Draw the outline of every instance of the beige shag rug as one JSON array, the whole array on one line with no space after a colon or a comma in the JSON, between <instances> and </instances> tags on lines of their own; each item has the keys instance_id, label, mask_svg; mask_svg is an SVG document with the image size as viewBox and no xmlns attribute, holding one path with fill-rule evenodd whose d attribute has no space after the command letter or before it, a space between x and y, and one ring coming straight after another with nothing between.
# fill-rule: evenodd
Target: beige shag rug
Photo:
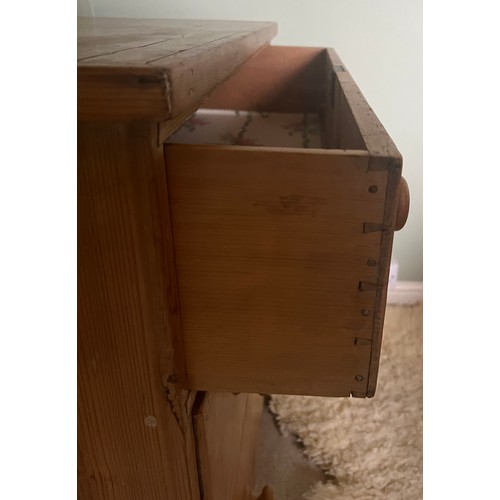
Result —
<instances>
[{"instance_id":1,"label":"beige shag rug","mask_svg":"<svg viewBox=\"0 0 500 500\"><path fill-rule=\"evenodd\" d=\"M388 500L417 500L423 497L422 461L422 303L409 306L388 306L386 316L377 390L374 398L368 399L343 398L339 399L315 397L273 395L270 402L270 409L274 414L282 432L291 434L302 443L306 456L326 472L327 481L317 484L302 497L309 500L352 499L365 500L381 499Z\"/></svg>"}]
</instances>

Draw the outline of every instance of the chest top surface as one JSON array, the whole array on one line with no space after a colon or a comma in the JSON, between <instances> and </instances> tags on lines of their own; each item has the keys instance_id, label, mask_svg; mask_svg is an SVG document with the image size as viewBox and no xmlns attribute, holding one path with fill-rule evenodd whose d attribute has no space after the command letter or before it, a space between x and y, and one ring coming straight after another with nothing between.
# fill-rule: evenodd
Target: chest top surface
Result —
<instances>
[{"instance_id":1,"label":"chest top surface","mask_svg":"<svg viewBox=\"0 0 500 500\"><path fill-rule=\"evenodd\" d=\"M171 20L160 19L78 18L78 119L108 119L115 120L144 119L160 121L169 119L198 104L219 84L238 69L245 61L270 42L277 32L277 24L266 22Z\"/></svg>"}]
</instances>

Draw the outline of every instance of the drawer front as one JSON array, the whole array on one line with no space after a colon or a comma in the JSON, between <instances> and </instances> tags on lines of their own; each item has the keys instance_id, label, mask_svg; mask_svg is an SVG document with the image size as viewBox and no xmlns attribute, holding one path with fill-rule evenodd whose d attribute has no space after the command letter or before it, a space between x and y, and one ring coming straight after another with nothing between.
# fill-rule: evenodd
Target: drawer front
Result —
<instances>
[{"instance_id":1,"label":"drawer front","mask_svg":"<svg viewBox=\"0 0 500 500\"><path fill-rule=\"evenodd\" d=\"M322 148L261 147L217 144L166 144L165 156L182 322L182 333L189 388L199 390L370 397L375 393L389 269L401 173L401 157L334 52L311 49L270 47L251 61L208 100L207 107L257 111L318 113L322 131ZM294 100L278 90L294 88Z\"/></svg>"}]
</instances>

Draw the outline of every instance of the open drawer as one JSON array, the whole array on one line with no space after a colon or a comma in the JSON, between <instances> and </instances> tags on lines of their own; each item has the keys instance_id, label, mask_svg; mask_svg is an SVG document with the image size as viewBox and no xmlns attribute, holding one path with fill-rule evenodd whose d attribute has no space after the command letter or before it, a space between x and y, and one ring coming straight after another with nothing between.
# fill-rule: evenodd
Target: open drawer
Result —
<instances>
[{"instance_id":1,"label":"open drawer","mask_svg":"<svg viewBox=\"0 0 500 500\"><path fill-rule=\"evenodd\" d=\"M203 104L209 110L240 110L244 117L297 113L304 118L301 129L278 124L276 130L304 137L304 124L317 124L318 139L302 141L296 148L275 138L271 145L242 145L245 131L236 134L228 130L220 134L221 140L190 140L194 120L172 137L164 147L177 274L186 385L191 389L223 391L367 397L374 396L381 345L393 232L403 226L408 212L408 190L401 176L402 161L399 153L335 52L329 49L268 46L245 65ZM262 144L275 135L265 132Z\"/></svg>"}]
</instances>

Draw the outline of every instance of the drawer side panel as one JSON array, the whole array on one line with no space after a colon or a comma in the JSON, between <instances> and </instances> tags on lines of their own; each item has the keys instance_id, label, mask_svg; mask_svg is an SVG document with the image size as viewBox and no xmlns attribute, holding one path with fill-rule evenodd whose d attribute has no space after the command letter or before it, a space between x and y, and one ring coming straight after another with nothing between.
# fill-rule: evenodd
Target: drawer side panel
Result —
<instances>
[{"instance_id":1,"label":"drawer side panel","mask_svg":"<svg viewBox=\"0 0 500 500\"><path fill-rule=\"evenodd\" d=\"M382 234L377 228L383 222L388 176L386 171L369 172L367 152L345 152L322 150L293 150L268 148L167 145L165 150L187 368L192 389L337 396L366 395L370 364L378 363L378 356L372 356L376 298L380 290L377 284Z\"/></svg>"}]
</instances>

